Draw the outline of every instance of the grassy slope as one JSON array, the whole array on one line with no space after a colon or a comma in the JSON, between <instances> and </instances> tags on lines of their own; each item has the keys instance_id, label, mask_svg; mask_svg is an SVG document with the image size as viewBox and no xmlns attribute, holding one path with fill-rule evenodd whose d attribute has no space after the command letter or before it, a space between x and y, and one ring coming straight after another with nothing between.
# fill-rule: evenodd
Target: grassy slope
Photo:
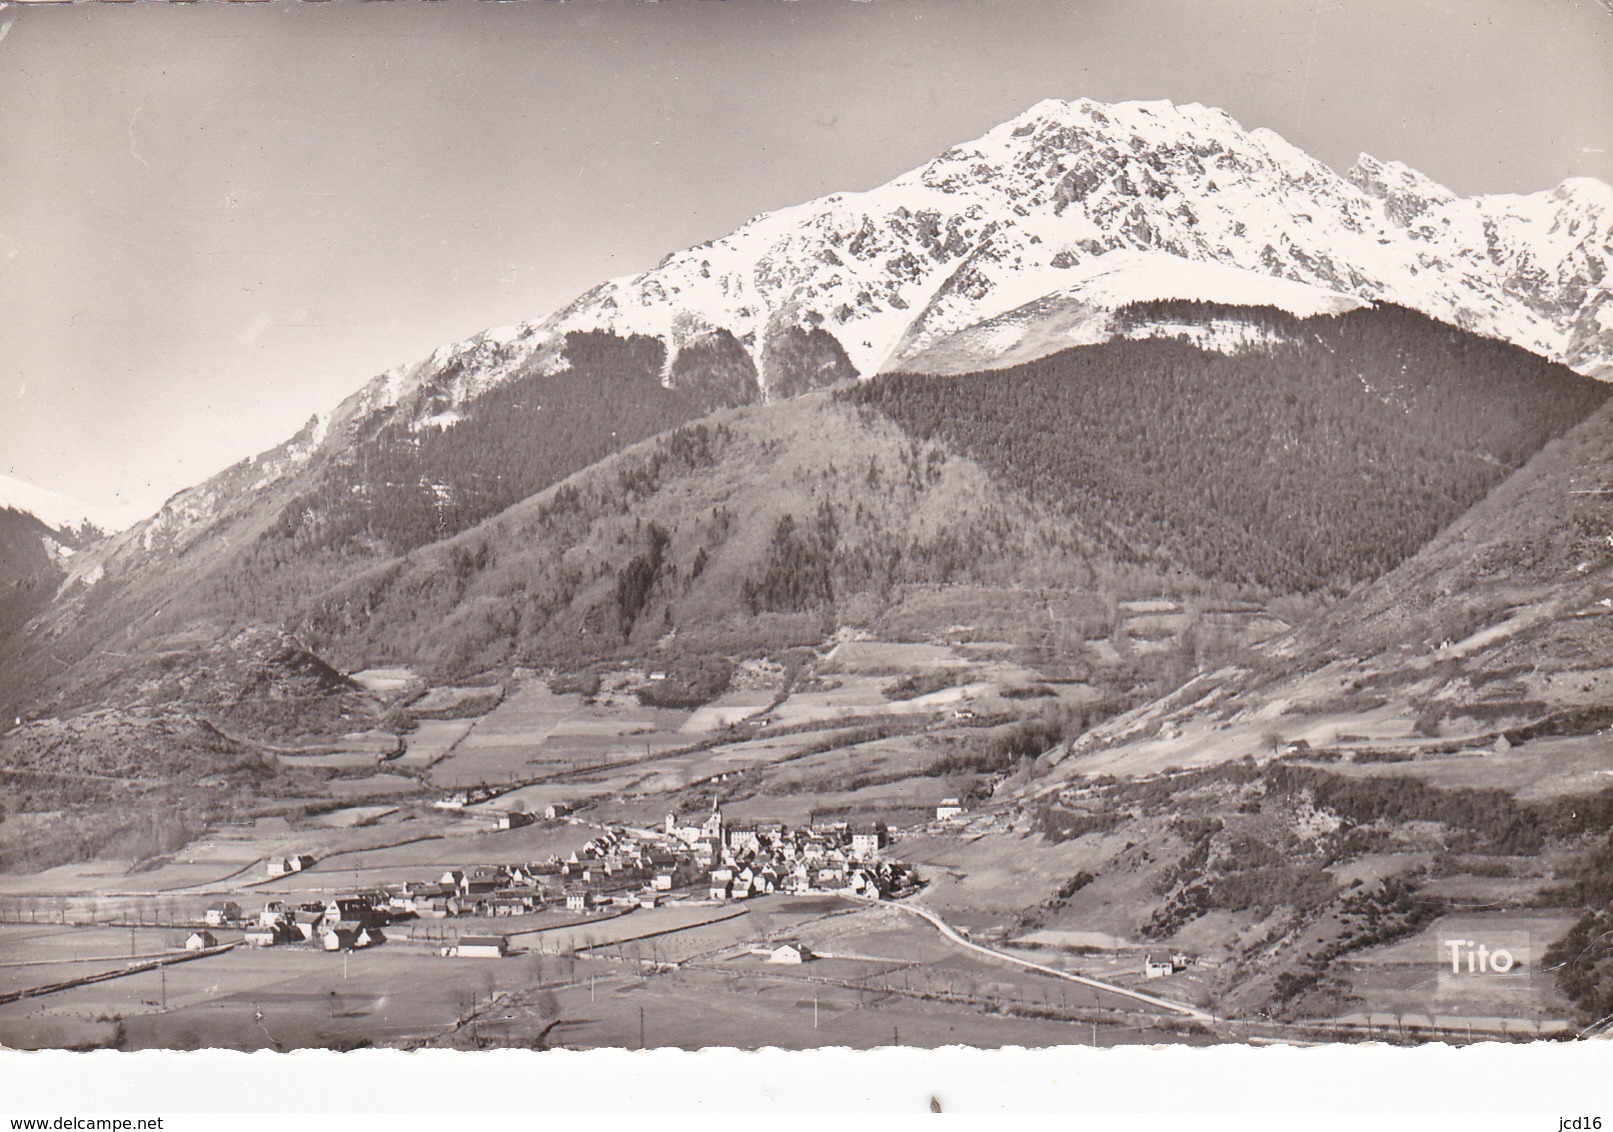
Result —
<instances>
[{"instance_id":1,"label":"grassy slope","mask_svg":"<svg viewBox=\"0 0 1613 1132\"><path fill-rule=\"evenodd\" d=\"M1410 935L1465 906L1485 906L1488 930L1524 924L1537 905L1558 916L1581 914L1571 883L1587 867L1597 834L1568 819L1606 809L1607 772L1613 771L1607 712L1613 701L1613 542L1613 408L1606 407L1543 451L1401 566L1273 645L1259 666L1205 674L1179 693L1097 727L1040 777L1002 792L1033 809L1061 797L1076 807L1092 804L1094 775L1131 776L1275 755L1295 738L1311 744L1272 765L1302 764L1364 790L1344 828L1363 827L1352 844L1318 831L1340 815L1273 803L1250 770L1198 790L1161 785L1167 812L1110 800L1104 808L1131 814L1119 828L1035 852L1030 860L1059 852L1060 863L1039 865L1025 902L1043 901L1035 919L1054 929L1109 931L1132 939L1181 917L1159 919L1161 901L1205 913L1176 924L1177 940L1238 963L1218 984L1226 1004L1323 1015L1353 1008L1390 1009L1374 987L1375 940ZM1306 877L1257 873L1254 887L1227 864L1259 864L1233 840L1248 823L1264 823L1254 844L1280 847L1284 862L1368 879L1360 889L1324 894L1298 885ZM1192 847L1169 828L1179 814L1224 822L1204 859L1177 873ZM1100 880L1050 907L1058 874L1081 868L1100 874ZM1533 993L1548 1016L1569 1016L1573 1010L1544 977ZM948 863L971 876L987 847L953 849ZM1413 798L1445 818L1407 817L1399 811ZM1267 907L1290 881L1295 895ZM1114 886L1126 891L1117 920Z\"/></svg>"},{"instance_id":2,"label":"grassy slope","mask_svg":"<svg viewBox=\"0 0 1613 1132\"><path fill-rule=\"evenodd\" d=\"M827 399L809 398L715 414L701 428L640 444L460 536L376 569L304 606L303 626L332 657L348 665L434 658L451 670L536 658L563 663L652 646L674 628L683 649L754 650L817 641L838 623L870 623L910 584L967 583L994 587L1193 588L1193 582L1115 566L1067 521L998 484L977 465L935 444L919 445L882 418ZM786 515L815 532L828 514L835 534L821 557L833 596L822 607L748 611L738 598L769 571L779 522ZM652 526L666 533L652 577L627 625L617 595L621 576L635 557L648 557Z\"/></svg>"}]
</instances>

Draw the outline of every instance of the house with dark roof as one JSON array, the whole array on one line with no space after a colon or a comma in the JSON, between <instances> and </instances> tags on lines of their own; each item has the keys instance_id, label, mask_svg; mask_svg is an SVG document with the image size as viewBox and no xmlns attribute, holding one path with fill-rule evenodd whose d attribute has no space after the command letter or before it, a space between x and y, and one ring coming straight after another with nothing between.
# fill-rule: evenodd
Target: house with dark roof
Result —
<instances>
[{"instance_id":1,"label":"house with dark roof","mask_svg":"<svg viewBox=\"0 0 1613 1132\"><path fill-rule=\"evenodd\" d=\"M205 912L204 918L208 926L217 927L239 920L242 916L242 910L239 904L233 901L218 901L209 905Z\"/></svg>"}]
</instances>

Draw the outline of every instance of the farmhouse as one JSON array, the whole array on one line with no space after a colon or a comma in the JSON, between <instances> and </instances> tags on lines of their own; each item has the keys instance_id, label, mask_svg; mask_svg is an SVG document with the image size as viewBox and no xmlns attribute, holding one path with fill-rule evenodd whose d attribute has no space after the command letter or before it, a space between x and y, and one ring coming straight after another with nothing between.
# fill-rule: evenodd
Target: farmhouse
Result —
<instances>
[{"instance_id":1,"label":"farmhouse","mask_svg":"<svg viewBox=\"0 0 1613 1132\"><path fill-rule=\"evenodd\" d=\"M316 911L305 909L298 910L293 917L292 926L302 940L312 942L316 939L325 921L325 912L322 908Z\"/></svg>"},{"instance_id":2,"label":"farmhouse","mask_svg":"<svg viewBox=\"0 0 1613 1132\"><path fill-rule=\"evenodd\" d=\"M813 956L809 949L804 945L794 941L784 941L773 946L767 953L767 962L775 964L796 965L812 960Z\"/></svg>"},{"instance_id":3,"label":"farmhouse","mask_svg":"<svg viewBox=\"0 0 1613 1132\"><path fill-rule=\"evenodd\" d=\"M1152 956L1145 958L1143 972L1146 979L1153 979L1167 976L1173 973L1172 964L1168 961L1157 961Z\"/></svg>"},{"instance_id":4,"label":"farmhouse","mask_svg":"<svg viewBox=\"0 0 1613 1132\"><path fill-rule=\"evenodd\" d=\"M216 927L238 920L242 917L242 909L238 904L232 901L220 901L212 904L207 908L204 917L207 926Z\"/></svg>"},{"instance_id":5,"label":"farmhouse","mask_svg":"<svg viewBox=\"0 0 1613 1132\"><path fill-rule=\"evenodd\" d=\"M189 951L198 951L216 947L218 942L211 932L200 930L191 933L184 941L184 950Z\"/></svg>"},{"instance_id":6,"label":"farmhouse","mask_svg":"<svg viewBox=\"0 0 1613 1132\"><path fill-rule=\"evenodd\" d=\"M958 798L943 798L936 809L936 821L946 821L961 816L965 811Z\"/></svg>"},{"instance_id":7,"label":"farmhouse","mask_svg":"<svg viewBox=\"0 0 1613 1132\"><path fill-rule=\"evenodd\" d=\"M546 820L553 821L557 820L568 815L572 812L571 808L567 803L550 803L545 809L544 814Z\"/></svg>"},{"instance_id":8,"label":"farmhouse","mask_svg":"<svg viewBox=\"0 0 1613 1132\"><path fill-rule=\"evenodd\" d=\"M281 932L272 927L259 925L248 929L244 935L244 941L247 945L255 947L266 947L276 945L281 940Z\"/></svg>"},{"instance_id":9,"label":"farmhouse","mask_svg":"<svg viewBox=\"0 0 1613 1132\"><path fill-rule=\"evenodd\" d=\"M501 936L461 936L452 947L443 950L448 957L464 958L502 958L508 955L508 943L506 938Z\"/></svg>"},{"instance_id":10,"label":"farmhouse","mask_svg":"<svg viewBox=\"0 0 1613 1132\"><path fill-rule=\"evenodd\" d=\"M328 924L336 924L342 922L355 922L362 926L366 925L373 917L373 909L367 900L354 896L337 896L327 900L324 909L325 918Z\"/></svg>"},{"instance_id":11,"label":"farmhouse","mask_svg":"<svg viewBox=\"0 0 1613 1132\"><path fill-rule=\"evenodd\" d=\"M497 818L497 828L502 831L509 830L532 824L535 820L532 815L517 811L501 812Z\"/></svg>"},{"instance_id":12,"label":"farmhouse","mask_svg":"<svg viewBox=\"0 0 1613 1132\"><path fill-rule=\"evenodd\" d=\"M326 951L358 948L367 946L372 942L372 938L362 924L355 921L338 921L324 929L319 940Z\"/></svg>"},{"instance_id":13,"label":"farmhouse","mask_svg":"<svg viewBox=\"0 0 1613 1132\"><path fill-rule=\"evenodd\" d=\"M282 876L301 871L311 867L316 863L316 859L310 854L297 854L287 856L270 858L267 863L267 872L269 876Z\"/></svg>"}]
</instances>

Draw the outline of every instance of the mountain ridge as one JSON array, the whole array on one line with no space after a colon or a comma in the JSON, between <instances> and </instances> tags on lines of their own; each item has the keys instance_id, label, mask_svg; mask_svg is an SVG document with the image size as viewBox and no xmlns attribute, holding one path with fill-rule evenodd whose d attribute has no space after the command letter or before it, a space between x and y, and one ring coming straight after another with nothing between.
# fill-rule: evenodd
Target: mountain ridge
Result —
<instances>
[{"instance_id":1,"label":"mountain ridge","mask_svg":"<svg viewBox=\"0 0 1613 1132\"><path fill-rule=\"evenodd\" d=\"M411 429L452 427L484 392L518 377L565 372L565 335L582 330L657 337L664 345L662 382L672 384L680 355L726 336L738 344L759 396L780 395L907 365L930 346L1071 285L1070 271L1118 252L1153 252L1232 268L1365 301L1391 301L1563 361L1590 375L1613 375L1613 306L1607 289L1613 189L1582 177L1538 193L1462 198L1402 164L1364 157L1342 176L1265 129L1244 130L1226 113L1193 103L1046 101L870 191L841 192L757 216L728 235L671 254L649 271L605 281L546 317L473 335L377 376L287 442L252 459L253 483L284 477L383 420L404 420ZM209 481L174 495L137 536L148 545L208 519L218 493ZM810 335L815 363L802 372L799 340Z\"/></svg>"}]
</instances>

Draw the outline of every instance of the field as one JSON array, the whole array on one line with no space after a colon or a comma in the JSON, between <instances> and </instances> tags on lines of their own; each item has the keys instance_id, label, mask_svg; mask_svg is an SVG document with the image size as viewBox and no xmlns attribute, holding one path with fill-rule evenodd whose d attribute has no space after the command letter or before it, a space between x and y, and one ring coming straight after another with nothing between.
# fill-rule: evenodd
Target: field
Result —
<instances>
[{"instance_id":1,"label":"field","mask_svg":"<svg viewBox=\"0 0 1613 1132\"><path fill-rule=\"evenodd\" d=\"M740 1045L1053 1044L1097 1038L1100 1044L1178 1038L1155 1028L1135 1003L963 953L927 926L891 911L830 897L788 898L780 895L737 906L673 906L581 922L558 913L493 921L436 922L400 926L384 945L345 956L298 947L243 948L0 1006L0 1042L19 1048L104 1044L126 1048L288 1048L420 1043L631 1045L642 1012L648 1045ZM40 925L0 926L0 940L14 964L0 969L0 991L40 986L95 972L120 970L135 956L161 955L183 939L184 931ZM477 931L509 935L514 953L503 961L448 960L437 956L435 941ZM760 940L805 939L825 957L792 969L767 963L749 953ZM798 1026L799 1004L817 1002L817 1029ZM648 965L681 964L651 975ZM221 943L240 936L219 931Z\"/></svg>"},{"instance_id":2,"label":"field","mask_svg":"<svg viewBox=\"0 0 1613 1132\"><path fill-rule=\"evenodd\" d=\"M474 720L421 720L406 738L404 753L391 762L391 766L411 772L427 769L443 757L469 733L474 724Z\"/></svg>"},{"instance_id":3,"label":"field","mask_svg":"<svg viewBox=\"0 0 1613 1132\"><path fill-rule=\"evenodd\" d=\"M950 1045L996 1048L1006 1046L1037 1047L1096 1043L1100 1046L1207 1040L1136 1024L1090 1024L1084 1021L1018 1016L946 1001L804 980L757 963L726 971L682 971L650 977L614 975L592 986L576 985L556 993L559 1022L548 1030L548 1043L577 1049L615 1047L638 1048L642 1025L643 1048L768 1047L798 1049L837 1046L863 1049L899 1045L933 1048ZM535 1030L551 1025L554 1016L513 1006L467 1028L465 1044L524 1044Z\"/></svg>"},{"instance_id":4,"label":"field","mask_svg":"<svg viewBox=\"0 0 1613 1132\"><path fill-rule=\"evenodd\" d=\"M690 713L646 708L622 700L590 704L577 695L552 693L542 681L532 680L510 691L501 704L471 724L466 734L429 769L432 783L444 787L519 781L600 765L641 759L652 753L688 745L689 738L679 733Z\"/></svg>"},{"instance_id":5,"label":"field","mask_svg":"<svg viewBox=\"0 0 1613 1132\"><path fill-rule=\"evenodd\" d=\"M1327 765L1330 772L1352 777L1415 776L1440 789L1501 789L1511 792L1522 802L1534 802L1590 794L1613 785L1613 755L1609 755L1611 739L1605 735L1534 740L1516 748L1502 751L1478 747L1455 754L1423 754L1407 761L1382 763L1341 762ZM1424 746L1442 744L1444 740L1425 740Z\"/></svg>"},{"instance_id":6,"label":"field","mask_svg":"<svg viewBox=\"0 0 1613 1132\"><path fill-rule=\"evenodd\" d=\"M273 812L204 833L173 852L139 862L98 861L0 881L0 938L14 964L0 969L0 990L36 987L173 947L211 901L230 894L252 913L267 899L304 901L383 884L436 880L447 870L566 857L609 825L658 826L667 811L691 815L719 806L730 821L884 820L898 835L888 855L917 867L925 885L918 899L974 940L1052 971L1034 971L966 949L912 916L835 897L762 897L736 905L692 903L583 916L553 909L514 917L431 919L394 924L384 945L342 959L298 947L234 951L0 1007L0 1040L14 1045L233 1046L248 1048L380 1044L636 1046L641 1019L648 1045L974 1044L1209 1040L1164 1009L1057 976L1063 971L1220 1012L1259 1018L1276 976L1302 970L1304 952L1341 942L1347 929L1334 904L1301 923L1288 906L1199 907L1160 934L1148 925L1172 900L1172 871L1194 845L1188 815L1219 815L1227 837L1294 829L1310 820L1287 809L1240 808L1237 785L1180 771L1245 755L1252 736L1298 721L1366 745L1407 726L1403 715L1333 709L1340 675L1317 672L1289 685L1266 719L1227 726L1216 693L1189 683L1154 734L1093 753L1057 748L1024 773L1043 740L1038 723L1078 716L1099 692L1080 678L1028 666L1014 643L960 639L956 643L842 640L788 671L778 665L695 712L644 707L631 694L648 676L625 669L606 673L594 695L559 693L522 671L497 688L451 688L423 702L433 715L484 714L419 720L385 770L326 781L324 796L279 800ZM1421 868L1419 897L1532 932L1542 948L1566 929L1567 918L1524 911L1569 859L1441 857L1438 831L1406 828L1395 846L1329 860L1329 886L1372 888ZM1301 1022L1381 1014L1559 1023L1570 1014L1546 975L1533 978L1528 995L1452 1002L1431 993L1426 961L1438 931L1479 931L1455 920L1388 947L1342 951ZM1443 787L1499 784L1544 797L1599 781L1608 765L1581 740L1545 740L1453 758L1403 734L1415 757L1391 762L1326 761L1330 773L1417 775ZM1119 611L1123 654L1187 631L1183 609L1162 599L1132 603ZM482 963L441 959L436 948L466 933L509 936L515 957ZM1143 960L1163 948L1185 949L1204 961L1161 979L1143 980ZM798 968L766 963L752 948L788 937L819 956ZM498 832L493 819L516 809L534 815L563 804L570 815ZM494 797L456 810L430 805L449 789L491 786ZM369 677L399 699L429 691L410 673ZM1067 833L1036 816L1055 799L1069 820L1113 817ZM296 852L317 858L305 871L271 879L266 862ZM967 815L946 825L931 821L940 800L967 794ZM1160 723L1145 713L1105 723L1116 737ZM1100 771L1121 771L1122 786L1092 786Z\"/></svg>"},{"instance_id":7,"label":"field","mask_svg":"<svg viewBox=\"0 0 1613 1132\"><path fill-rule=\"evenodd\" d=\"M499 961L444 960L427 947L387 946L344 956L294 948L236 950L129 977L0 1006L0 1041L15 1048L36 1048L74 1042L113 1042L119 1025L123 1034L122 1048L193 1048L279 1049L398 1043L430 1036L450 1026L478 1000L533 981L533 962L516 958Z\"/></svg>"},{"instance_id":8,"label":"field","mask_svg":"<svg viewBox=\"0 0 1613 1132\"><path fill-rule=\"evenodd\" d=\"M1557 991L1551 975L1539 968L1540 956L1550 942L1562 936L1573 917L1483 912L1444 916L1415 936L1350 956L1344 974L1350 994L1362 1005L1347 1013L1355 1023L1369 1022L1379 1028L1392 1029L1401 1025L1436 1026L1460 1030L1470 1025L1484 1032L1530 1032L1567 1026L1573 1013ZM1517 967L1508 979L1451 973L1449 939L1484 941L1516 951Z\"/></svg>"}]
</instances>

